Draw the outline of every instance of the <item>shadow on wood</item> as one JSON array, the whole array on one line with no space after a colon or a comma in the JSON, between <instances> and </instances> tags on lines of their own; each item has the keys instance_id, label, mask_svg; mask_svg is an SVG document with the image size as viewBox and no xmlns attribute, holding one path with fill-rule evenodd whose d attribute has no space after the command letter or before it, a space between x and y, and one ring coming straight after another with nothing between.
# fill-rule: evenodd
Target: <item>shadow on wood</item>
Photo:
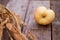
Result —
<instances>
[{"instance_id":1,"label":"shadow on wood","mask_svg":"<svg viewBox=\"0 0 60 40\"><path fill-rule=\"evenodd\" d=\"M9 1L10 0L0 0L0 3L4 5L5 7Z\"/></svg>"}]
</instances>

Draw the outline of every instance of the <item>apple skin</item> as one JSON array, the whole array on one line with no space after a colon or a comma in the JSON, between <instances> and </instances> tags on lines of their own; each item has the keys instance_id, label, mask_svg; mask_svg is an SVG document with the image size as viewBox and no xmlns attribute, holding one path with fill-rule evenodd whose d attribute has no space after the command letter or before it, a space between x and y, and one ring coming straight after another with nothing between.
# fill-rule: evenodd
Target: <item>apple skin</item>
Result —
<instances>
[{"instance_id":1,"label":"apple skin","mask_svg":"<svg viewBox=\"0 0 60 40\"><path fill-rule=\"evenodd\" d=\"M43 7L38 7L35 12L34 14L34 18L37 23L43 25L47 25L51 23L52 23L52 22L55 18L55 12L53 10L49 9L45 8L47 7L41 6Z\"/></svg>"}]
</instances>

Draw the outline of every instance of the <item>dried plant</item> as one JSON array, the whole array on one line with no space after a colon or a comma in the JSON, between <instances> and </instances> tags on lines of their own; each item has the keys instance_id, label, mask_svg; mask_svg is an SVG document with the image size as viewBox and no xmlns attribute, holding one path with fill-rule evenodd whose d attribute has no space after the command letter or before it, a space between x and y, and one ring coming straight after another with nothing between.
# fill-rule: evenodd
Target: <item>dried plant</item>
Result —
<instances>
[{"instance_id":1,"label":"dried plant","mask_svg":"<svg viewBox=\"0 0 60 40\"><path fill-rule=\"evenodd\" d=\"M21 28L20 25L24 23L23 22L20 17L20 16L15 13L11 11L7 8L4 6L0 4L0 40L2 40L2 34L4 37L3 33L3 29L6 28L7 28L7 30L9 34L10 39L13 40L28 40L25 35L21 32Z\"/></svg>"},{"instance_id":2,"label":"dried plant","mask_svg":"<svg viewBox=\"0 0 60 40\"><path fill-rule=\"evenodd\" d=\"M0 4L0 40L2 40L4 35L3 36L3 31L6 27L7 30L6 31L8 32L10 39L11 40L27 40L29 39L25 36L27 35L24 35L21 31L21 26L19 25L23 25L21 24L26 25L22 20L20 16L17 14L11 11L11 10ZM29 32L27 33L29 37L33 40L37 40L35 35L34 35Z\"/></svg>"}]
</instances>

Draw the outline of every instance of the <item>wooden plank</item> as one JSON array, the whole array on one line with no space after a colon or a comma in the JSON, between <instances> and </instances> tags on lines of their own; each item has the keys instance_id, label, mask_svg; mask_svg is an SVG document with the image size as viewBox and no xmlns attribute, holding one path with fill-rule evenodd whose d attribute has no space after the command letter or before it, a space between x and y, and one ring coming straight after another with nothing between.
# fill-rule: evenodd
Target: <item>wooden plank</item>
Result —
<instances>
[{"instance_id":1,"label":"wooden plank","mask_svg":"<svg viewBox=\"0 0 60 40\"><path fill-rule=\"evenodd\" d=\"M50 0L53 1L60 1L60 0Z\"/></svg>"},{"instance_id":2,"label":"wooden plank","mask_svg":"<svg viewBox=\"0 0 60 40\"><path fill-rule=\"evenodd\" d=\"M60 1L51 1L51 8L55 11L56 15L56 17L53 23L52 24L52 40L60 40Z\"/></svg>"},{"instance_id":3,"label":"wooden plank","mask_svg":"<svg viewBox=\"0 0 60 40\"><path fill-rule=\"evenodd\" d=\"M29 7L27 13L25 22L27 23L27 27L24 28L24 32L27 36L27 32L29 32L29 31L37 37L37 40L51 40L51 24L44 26L39 25L35 22L34 17L34 13L35 9L39 6L47 6L45 7L50 8L50 1L41 1L35 0L31 0L29 4Z\"/></svg>"},{"instance_id":4,"label":"wooden plank","mask_svg":"<svg viewBox=\"0 0 60 40\"><path fill-rule=\"evenodd\" d=\"M13 11L20 15L24 21L25 13L27 8L28 2L30 0L10 0L7 5L8 8Z\"/></svg>"},{"instance_id":5,"label":"wooden plank","mask_svg":"<svg viewBox=\"0 0 60 40\"><path fill-rule=\"evenodd\" d=\"M21 16L21 18L24 22L26 14L29 1L30 0L10 0L7 5L8 8ZM22 26L22 30L23 32L23 28Z\"/></svg>"},{"instance_id":6,"label":"wooden plank","mask_svg":"<svg viewBox=\"0 0 60 40\"><path fill-rule=\"evenodd\" d=\"M0 4L2 4L6 6L9 1L10 0L0 0Z\"/></svg>"}]
</instances>

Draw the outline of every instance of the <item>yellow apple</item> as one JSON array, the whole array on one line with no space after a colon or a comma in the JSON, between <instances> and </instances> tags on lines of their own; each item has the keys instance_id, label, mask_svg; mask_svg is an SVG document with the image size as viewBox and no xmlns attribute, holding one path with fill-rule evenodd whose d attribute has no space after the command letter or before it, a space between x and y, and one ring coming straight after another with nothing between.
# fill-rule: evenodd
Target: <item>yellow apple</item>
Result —
<instances>
[{"instance_id":1,"label":"yellow apple","mask_svg":"<svg viewBox=\"0 0 60 40\"><path fill-rule=\"evenodd\" d=\"M50 24L55 18L55 12L53 10L49 9L45 8L47 7L42 6L40 7L38 7L35 12L34 15L35 20L38 24L45 25Z\"/></svg>"}]
</instances>

